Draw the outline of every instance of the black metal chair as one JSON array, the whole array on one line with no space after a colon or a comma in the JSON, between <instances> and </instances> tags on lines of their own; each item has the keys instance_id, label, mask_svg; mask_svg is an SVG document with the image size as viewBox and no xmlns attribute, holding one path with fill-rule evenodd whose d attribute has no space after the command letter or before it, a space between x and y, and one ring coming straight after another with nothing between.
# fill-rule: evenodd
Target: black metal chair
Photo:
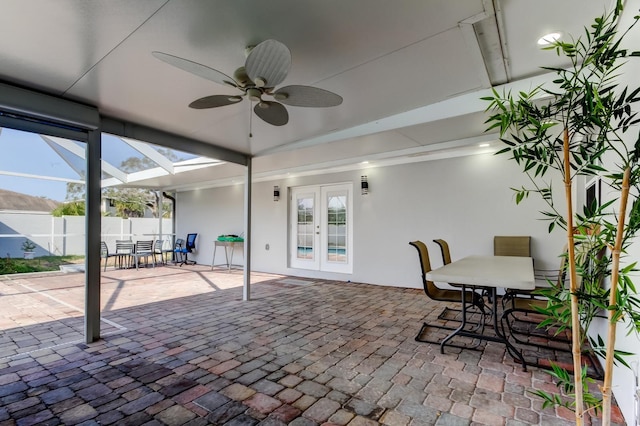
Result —
<instances>
[{"instance_id":1,"label":"black metal chair","mask_svg":"<svg viewBox=\"0 0 640 426\"><path fill-rule=\"evenodd\" d=\"M197 237L197 233L191 233L187 235L186 240L180 239L176 240L176 247L174 250L177 256L179 253L181 257L181 261L179 265L181 268L184 264L191 265L197 264L196 262L188 259L188 254L193 252L196 248L195 242Z\"/></svg>"},{"instance_id":2,"label":"black metal chair","mask_svg":"<svg viewBox=\"0 0 640 426\"><path fill-rule=\"evenodd\" d=\"M554 350L560 352L572 352L571 332L570 328L568 334L561 330L565 325L551 321L544 314L548 307L549 300L544 296L548 294L558 302L558 297L569 297L570 293L566 290L568 286L568 252L566 244L560 257L560 265L558 270L550 270L545 276L548 282L548 287L539 287L528 293L516 293L503 300L504 307L500 323L502 332L518 344ZM593 264L598 262L605 254L605 248L592 248L587 244L576 244L576 262L580 268L594 268ZM588 375L599 379L603 378L603 373L592 349L588 345L582 348L583 353L590 361L593 370ZM555 309L556 315L563 315L571 308ZM597 282L601 277L596 270L594 274ZM537 362L526 361L531 365L542 366ZM582 287L581 277L578 276L578 287ZM545 363L542 368L549 368Z\"/></svg>"}]
</instances>

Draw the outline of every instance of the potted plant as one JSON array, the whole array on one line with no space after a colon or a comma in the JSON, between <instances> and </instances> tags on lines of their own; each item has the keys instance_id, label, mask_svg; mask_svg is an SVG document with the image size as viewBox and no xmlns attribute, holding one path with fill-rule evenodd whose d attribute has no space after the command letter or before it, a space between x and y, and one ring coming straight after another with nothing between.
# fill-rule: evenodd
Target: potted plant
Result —
<instances>
[{"instance_id":1,"label":"potted plant","mask_svg":"<svg viewBox=\"0 0 640 426\"><path fill-rule=\"evenodd\" d=\"M33 259L34 257L34 251L36 247L36 244L30 240L29 239L25 239L21 246L23 251L24 259Z\"/></svg>"},{"instance_id":2,"label":"potted plant","mask_svg":"<svg viewBox=\"0 0 640 426\"><path fill-rule=\"evenodd\" d=\"M640 16L634 16L630 27L622 31L617 29L623 2L619 0L612 13L597 18L585 31L584 39L553 41L548 48L567 58L570 64L567 68L545 68L556 74L553 84L516 94L493 92L492 96L482 98L488 102L490 129L499 129L502 140L507 146L497 154L509 154L528 176L532 184L530 188L515 188L517 204L532 194L541 196L549 208L543 215L549 222L549 230L562 229L567 235L569 288L558 286L555 297L549 299L548 313L551 319L572 332L573 373L554 365L552 372L564 394L552 395L541 391L533 392L544 399L544 406L562 405L575 411L576 425L583 425L583 415L590 410L595 414L602 410L603 426L611 423L611 388L614 361L628 367L624 357L631 354L615 350L616 330L619 324L640 332L640 302L629 273L635 270L635 263L625 262L624 255L640 227L640 138L636 127L640 120L633 108L640 100L640 88L621 87L616 83L623 61L640 54L626 50L622 44L625 36L638 21ZM594 351L604 359L604 383L600 390L602 395L591 392L581 357L587 326L598 315L607 317L607 338L588 336ZM598 178L608 199L601 203L595 201L580 211L574 211L574 182L579 178ZM550 181L558 176L562 178L564 185L564 203L559 203ZM576 251L576 243L580 244L582 250Z\"/></svg>"}]
</instances>

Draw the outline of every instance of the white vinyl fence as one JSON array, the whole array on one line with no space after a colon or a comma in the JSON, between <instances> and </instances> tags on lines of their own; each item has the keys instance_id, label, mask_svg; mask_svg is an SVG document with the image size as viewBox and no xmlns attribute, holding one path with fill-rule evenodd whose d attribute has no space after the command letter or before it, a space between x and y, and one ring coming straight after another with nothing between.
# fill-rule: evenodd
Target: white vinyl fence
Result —
<instances>
[{"instance_id":1,"label":"white vinyl fence","mask_svg":"<svg viewBox=\"0 0 640 426\"><path fill-rule=\"evenodd\" d=\"M47 213L8 211L0 211L0 258L10 257L14 258L23 256L22 244L27 238L36 244L35 256L54 255L85 255L85 216L72 216L54 217ZM173 248L173 228L171 219L162 219L162 235L160 235L160 218L133 218L125 219L114 217L102 217L102 240L106 242L111 251L115 251L115 240L130 239L134 241L139 240L162 239L166 248Z\"/></svg>"}]
</instances>

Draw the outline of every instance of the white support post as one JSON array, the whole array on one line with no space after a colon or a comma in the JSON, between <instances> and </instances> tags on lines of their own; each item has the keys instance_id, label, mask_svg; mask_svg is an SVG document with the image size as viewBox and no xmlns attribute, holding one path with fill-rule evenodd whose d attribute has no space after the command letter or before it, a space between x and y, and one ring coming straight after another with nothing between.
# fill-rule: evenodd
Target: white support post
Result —
<instances>
[{"instance_id":1,"label":"white support post","mask_svg":"<svg viewBox=\"0 0 640 426\"><path fill-rule=\"evenodd\" d=\"M251 204L252 182L252 158L248 156L245 172L244 212L244 276L243 299L245 301L250 301L250 282L251 260Z\"/></svg>"}]
</instances>

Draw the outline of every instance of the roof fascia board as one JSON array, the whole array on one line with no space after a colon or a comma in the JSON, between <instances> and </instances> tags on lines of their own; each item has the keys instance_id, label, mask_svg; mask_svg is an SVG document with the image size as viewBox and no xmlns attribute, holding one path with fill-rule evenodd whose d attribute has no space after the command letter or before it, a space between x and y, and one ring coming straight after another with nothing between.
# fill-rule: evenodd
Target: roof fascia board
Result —
<instances>
[{"instance_id":1,"label":"roof fascia board","mask_svg":"<svg viewBox=\"0 0 640 426\"><path fill-rule=\"evenodd\" d=\"M0 109L12 113L27 116L35 117L44 121L58 123L87 130L97 130L100 124L100 117L97 109L93 107L75 102L55 96L45 94L21 88L4 83L0 83Z\"/></svg>"},{"instance_id":2,"label":"roof fascia board","mask_svg":"<svg viewBox=\"0 0 640 426\"><path fill-rule=\"evenodd\" d=\"M101 122L101 131L118 136L130 138L140 141L146 142L215 159L241 165L246 166L248 161L248 156L240 152L217 146L193 139L173 134L156 129L117 119L103 116Z\"/></svg>"}]
</instances>

